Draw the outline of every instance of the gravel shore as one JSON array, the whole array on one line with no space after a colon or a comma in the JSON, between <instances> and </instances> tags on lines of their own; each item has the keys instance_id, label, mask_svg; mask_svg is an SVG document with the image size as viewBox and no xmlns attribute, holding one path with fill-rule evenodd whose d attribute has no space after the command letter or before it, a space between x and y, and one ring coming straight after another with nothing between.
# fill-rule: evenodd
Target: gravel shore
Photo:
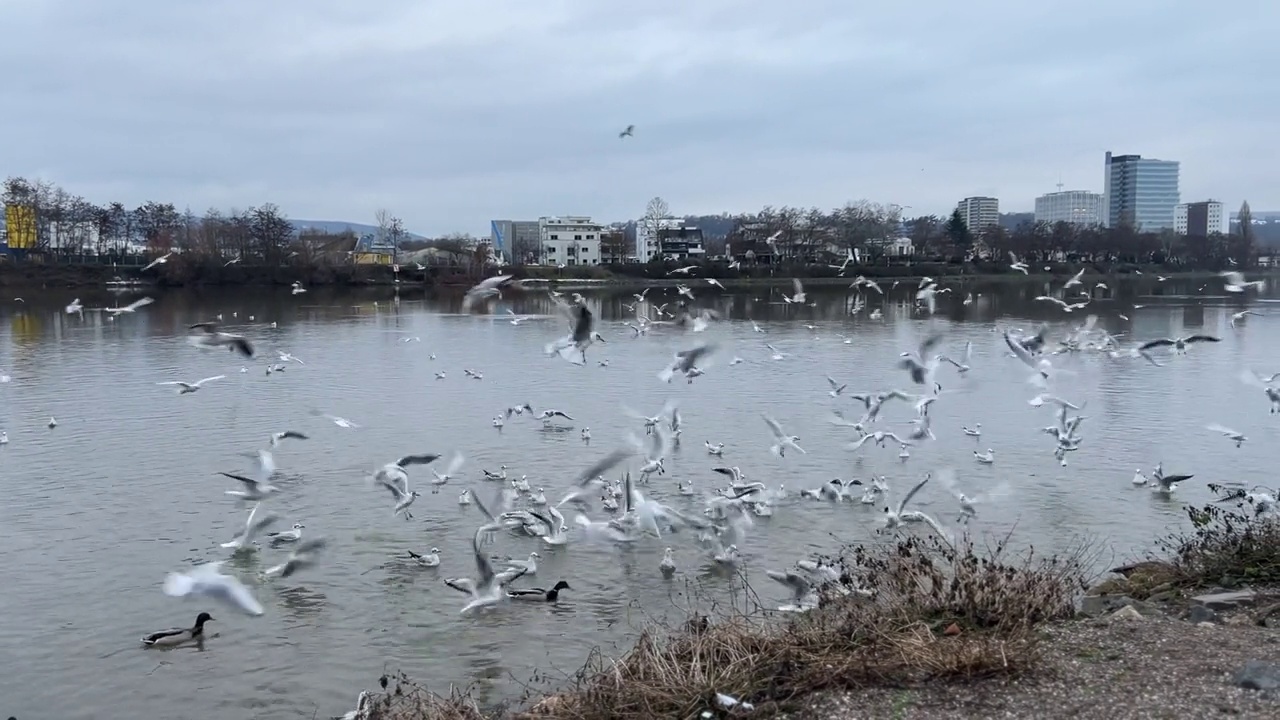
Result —
<instances>
[{"instance_id":1,"label":"gravel shore","mask_svg":"<svg viewBox=\"0 0 1280 720\"><path fill-rule=\"evenodd\" d=\"M1221 718L1280 718L1280 692L1266 693L1237 687L1234 676L1250 660L1280 664L1280 631L1254 624L1194 624L1167 618L1105 618L1074 621L1045 627L1044 657L1034 672L1017 678L895 689L880 688L815 696L804 710L780 716L797 720L981 718L1106 718L1112 720Z\"/></svg>"}]
</instances>

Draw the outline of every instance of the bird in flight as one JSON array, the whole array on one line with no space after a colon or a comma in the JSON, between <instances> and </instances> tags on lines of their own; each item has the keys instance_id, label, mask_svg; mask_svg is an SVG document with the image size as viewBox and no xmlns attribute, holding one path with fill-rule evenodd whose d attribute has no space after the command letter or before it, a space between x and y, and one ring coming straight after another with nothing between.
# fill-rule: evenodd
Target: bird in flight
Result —
<instances>
[{"instance_id":1,"label":"bird in flight","mask_svg":"<svg viewBox=\"0 0 1280 720\"><path fill-rule=\"evenodd\" d=\"M623 131L619 133L619 138L633 137L635 125L628 125Z\"/></svg>"}]
</instances>

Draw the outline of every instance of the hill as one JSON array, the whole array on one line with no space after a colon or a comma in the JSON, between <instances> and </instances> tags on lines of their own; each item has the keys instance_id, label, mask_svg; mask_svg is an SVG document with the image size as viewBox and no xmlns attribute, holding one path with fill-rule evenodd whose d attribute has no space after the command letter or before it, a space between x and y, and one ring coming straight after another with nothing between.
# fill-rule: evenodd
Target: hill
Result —
<instances>
[{"instance_id":1,"label":"hill","mask_svg":"<svg viewBox=\"0 0 1280 720\"><path fill-rule=\"evenodd\" d=\"M311 229L321 232L340 233L349 229L357 235L377 232L378 227L372 224L343 221L311 220L290 218L289 220L296 230ZM419 234L408 232L407 237L412 240L424 240L428 238Z\"/></svg>"}]
</instances>

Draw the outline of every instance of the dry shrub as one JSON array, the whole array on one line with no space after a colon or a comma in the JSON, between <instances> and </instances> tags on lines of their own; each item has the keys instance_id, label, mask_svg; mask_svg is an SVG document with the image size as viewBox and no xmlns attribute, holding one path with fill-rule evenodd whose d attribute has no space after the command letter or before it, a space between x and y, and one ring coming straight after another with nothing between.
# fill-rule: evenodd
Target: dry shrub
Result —
<instances>
[{"instance_id":1,"label":"dry shrub","mask_svg":"<svg viewBox=\"0 0 1280 720\"><path fill-rule=\"evenodd\" d=\"M695 613L679 625L652 622L624 655L611 659L597 648L560 693L543 697L513 717L573 720L649 720L655 718L732 717L740 712L716 706L717 692L754 704L758 712L785 708L795 699L818 690L974 678L1026 669L1038 657L1037 623L1073 617L1076 596L1085 586L1092 558L1083 545L1070 554L1043 558L1031 551L1007 559L1007 539L979 552L967 538L955 546L937 540L907 537L890 546L849 549L831 563L843 571L840 583L825 590L819 608L798 615L736 609L714 618ZM393 689L378 698L378 711L361 720L488 720L509 716L499 711L483 711L463 692L442 699L401 678ZM875 588L869 597L858 588Z\"/></svg>"},{"instance_id":2,"label":"dry shrub","mask_svg":"<svg viewBox=\"0 0 1280 720\"><path fill-rule=\"evenodd\" d=\"M501 709L481 710L468 689L452 689L446 697L432 692L414 682L401 673L393 677L382 676L384 692L372 696L364 709L364 715L358 716L356 720L490 720L503 714Z\"/></svg>"},{"instance_id":3,"label":"dry shrub","mask_svg":"<svg viewBox=\"0 0 1280 720\"><path fill-rule=\"evenodd\" d=\"M1177 534L1162 540L1161 546L1171 557L1173 567L1177 570L1176 584L1185 587L1235 586L1242 584L1272 585L1280 584L1280 517L1274 512L1242 498L1233 509L1214 504L1186 508L1194 529L1190 534ZM1223 489L1210 484L1210 489L1220 493Z\"/></svg>"}]
</instances>

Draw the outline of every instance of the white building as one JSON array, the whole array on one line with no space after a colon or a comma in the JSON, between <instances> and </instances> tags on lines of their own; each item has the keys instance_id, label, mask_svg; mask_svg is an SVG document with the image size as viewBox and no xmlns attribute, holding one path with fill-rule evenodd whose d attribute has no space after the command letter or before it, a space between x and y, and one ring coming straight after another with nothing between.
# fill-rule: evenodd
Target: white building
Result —
<instances>
[{"instance_id":1,"label":"white building","mask_svg":"<svg viewBox=\"0 0 1280 720\"><path fill-rule=\"evenodd\" d=\"M1103 198L1101 194L1077 190L1050 193L1037 197L1035 201L1035 222L1053 224L1061 222L1083 227L1101 226L1103 219Z\"/></svg>"},{"instance_id":2,"label":"white building","mask_svg":"<svg viewBox=\"0 0 1280 720\"><path fill-rule=\"evenodd\" d=\"M971 232L980 232L991 226L999 224L999 206L997 198L980 196L966 198L958 203L957 210Z\"/></svg>"},{"instance_id":3,"label":"white building","mask_svg":"<svg viewBox=\"0 0 1280 720\"><path fill-rule=\"evenodd\" d=\"M644 218L637 223L635 238L635 258L640 262L647 262L657 255L672 260L700 259L705 255L702 232L699 228L687 225L682 218L667 217L658 219L655 227Z\"/></svg>"},{"instance_id":4,"label":"white building","mask_svg":"<svg viewBox=\"0 0 1280 720\"><path fill-rule=\"evenodd\" d=\"M594 222L588 216L555 216L540 218L538 222L540 245L540 262L544 265L598 265L600 261L601 234L607 229L602 225Z\"/></svg>"},{"instance_id":5,"label":"white building","mask_svg":"<svg viewBox=\"0 0 1280 720\"><path fill-rule=\"evenodd\" d=\"M1228 234L1228 216L1222 202L1209 200L1200 202L1179 204L1175 208L1174 229L1177 234L1204 237L1215 234Z\"/></svg>"}]
</instances>

